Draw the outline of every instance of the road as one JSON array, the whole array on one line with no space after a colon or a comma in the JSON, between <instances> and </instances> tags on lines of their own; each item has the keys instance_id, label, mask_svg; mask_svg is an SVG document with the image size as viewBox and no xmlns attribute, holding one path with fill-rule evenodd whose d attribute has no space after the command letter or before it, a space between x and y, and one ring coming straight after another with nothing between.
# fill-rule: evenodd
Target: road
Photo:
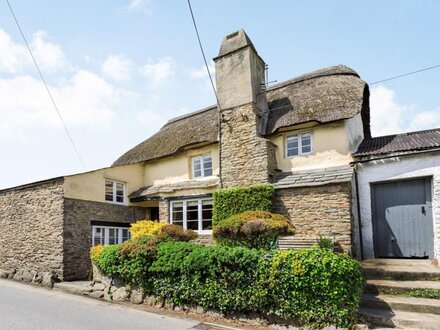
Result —
<instances>
[{"instance_id":1,"label":"road","mask_svg":"<svg viewBox=\"0 0 440 330\"><path fill-rule=\"evenodd\" d=\"M156 330L167 329L190 329L197 325L197 321L175 318L151 313L85 297L77 296L27 285L6 280L0 280L0 329L18 329L22 330L35 329L77 330L82 329L152 329Z\"/></svg>"}]
</instances>

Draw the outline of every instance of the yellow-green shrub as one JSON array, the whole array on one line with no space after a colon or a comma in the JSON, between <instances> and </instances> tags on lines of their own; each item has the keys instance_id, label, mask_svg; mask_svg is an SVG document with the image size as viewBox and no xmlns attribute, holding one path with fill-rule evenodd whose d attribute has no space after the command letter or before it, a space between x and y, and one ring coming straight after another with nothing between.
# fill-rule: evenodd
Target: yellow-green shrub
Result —
<instances>
[{"instance_id":1,"label":"yellow-green shrub","mask_svg":"<svg viewBox=\"0 0 440 330\"><path fill-rule=\"evenodd\" d=\"M143 237L147 237L149 236L156 235L166 224L149 220L140 220L142 221L138 221L135 223L131 224L130 233L131 234L131 238L135 239Z\"/></svg>"},{"instance_id":2,"label":"yellow-green shrub","mask_svg":"<svg viewBox=\"0 0 440 330\"><path fill-rule=\"evenodd\" d=\"M97 246L93 246L90 250L90 258L92 262L92 263L96 265L101 256L104 249L104 246L102 245L95 245Z\"/></svg>"}]
</instances>

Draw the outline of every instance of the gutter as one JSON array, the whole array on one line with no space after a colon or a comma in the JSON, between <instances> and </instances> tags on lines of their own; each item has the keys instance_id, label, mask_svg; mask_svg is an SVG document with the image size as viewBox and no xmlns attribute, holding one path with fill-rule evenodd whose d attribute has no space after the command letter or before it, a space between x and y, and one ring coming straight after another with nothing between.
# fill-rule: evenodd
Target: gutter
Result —
<instances>
[{"instance_id":1,"label":"gutter","mask_svg":"<svg viewBox=\"0 0 440 330\"><path fill-rule=\"evenodd\" d=\"M362 225L361 213L360 204L359 184L358 181L358 174L356 166L354 166L355 187L356 195L356 205L358 216L358 226L359 234L360 254L361 260L364 260L363 246Z\"/></svg>"},{"instance_id":2,"label":"gutter","mask_svg":"<svg viewBox=\"0 0 440 330\"><path fill-rule=\"evenodd\" d=\"M418 151L406 153L389 155L390 156L384 156L375 158L365 159L361 159L353 161L349 164L354 164L365 163L373 161L386 159L398 157L408 156L421 154L425 154L435 152L439 152L440 148L436 148L434 149L433 149ZM355 155L352 157L361 158L363 157L361 156L355 156Z\"/></svg>"}]
</instances>

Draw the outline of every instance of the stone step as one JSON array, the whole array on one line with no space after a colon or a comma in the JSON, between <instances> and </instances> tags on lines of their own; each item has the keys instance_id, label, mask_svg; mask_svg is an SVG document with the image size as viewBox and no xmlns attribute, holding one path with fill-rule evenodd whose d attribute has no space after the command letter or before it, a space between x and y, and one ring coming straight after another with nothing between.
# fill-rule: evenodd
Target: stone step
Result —
<instances>
[{"instance_id":1,"label":"stone step","mask_svg":"<svg viewBox=\"0 0 440 330\"><path fill-rule=\"evenodd\" d=\"M361 321L371 326L377 327L400 328L406 329L411 328L415 329L436 330L440 329L440 315L427 313L420 313L404 311L376 308L362 307L358 310L358 315Z\"/></svg>"},{"instance_id":2,"label":"stone step","mask_svg":"<svg viewBox=\"0 0 440 330\"><path fill-rule=\"evenodd\" d=\"M364 294L362 298L360 303L361 307L376 308L387 309L412 312L423 313L435 314L440 315L440 300L436 299L419 298L396 296L384 295Z\"/></svg>"},{"instance_id":3,"label":"stone step","mask_svg":"<svg viewBox=\"0 0 440 330\"><path fill-rule=\"evenodd\" d=\"M440 280L440 269L436 263L436 261L424 259L368 259L362 262L365 278L370 279L397 280Z\"/></svg>"},{"instance_id":4,"label":"stone step","mask_svg":"<svg viewBox=\"0 0 440 330\"><path fill-rule=\"evenodd\" d=\"M375 279L377 280L368 279L366 282L365 293L384 294L400 294L418 289L422 289L428 291L437 292L440 294L440 281L403 281L387 280Z\"/></svg>"}]
</instances>

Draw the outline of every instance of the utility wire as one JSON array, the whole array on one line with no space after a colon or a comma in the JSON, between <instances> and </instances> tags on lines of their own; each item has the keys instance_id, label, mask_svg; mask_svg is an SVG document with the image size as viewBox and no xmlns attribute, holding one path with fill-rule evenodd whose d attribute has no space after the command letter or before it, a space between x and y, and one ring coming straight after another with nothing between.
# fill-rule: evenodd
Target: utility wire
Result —
<instances>
[{"instance_id":1,"label":"utility wire","mask_svg":"<svg viewBox=\"0 0 440 330\"><path fill-rule=\"evenodd\" d=\"M84 169L86 168L82 158L67 127L57 106L44 77L35 58L29 45L22 30L17 18L9 1L10 0L5 0L9 8L18 28L25 44L29 52L34 64L43 83L53 105L63 126L79 160L82 165Z\"/></svg>"},{"instance_id":2,"label":"utility wire","mask_svg":"<svg viewBox=\"0 0 440 330\"><path fill-rule=\"evenodd\" d=\"M407 76L419 73L425 71L440 67L440 64L436 65L418 70L400 75L377 81L368 84L371 85L372 85L388 81L393 80Z\"/></svg>"},{"instance_id":3,"label":"utility wire","mask_svg":"<svg viewBox=\"0 0 440 330\"><path fill-rule=\"evenodd\" d=\"M197 26L193 12L191 5L190 0L187 0L194 27L197 37L199 45L202 55L205 65L211 84L214 93L216 98L217 104L219 107L219 102L217 92L211 75L204 51L199 34Z\"/></svg>"}]
</instances>

